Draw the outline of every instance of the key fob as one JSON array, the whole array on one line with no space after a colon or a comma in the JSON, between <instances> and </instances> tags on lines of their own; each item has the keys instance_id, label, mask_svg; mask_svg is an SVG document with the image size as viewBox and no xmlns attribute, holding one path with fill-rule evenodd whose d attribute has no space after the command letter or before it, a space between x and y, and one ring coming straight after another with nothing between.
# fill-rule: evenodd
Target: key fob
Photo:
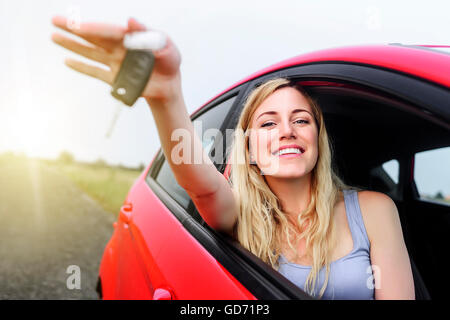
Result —
<instances>
[{"instance_id":1,"label":"key fob","mask_svg":"<svg viewBox=\"0 0 450 320\"><path fill-rule=\"evenodd\" d=\"M154 65L155 59L153 54L150 50L138 49L128 49L119 71L113 83L111 92L112 96L121 101L126 105L131 107L141 95L150 77Z\"/></svg>"}]
</instances>

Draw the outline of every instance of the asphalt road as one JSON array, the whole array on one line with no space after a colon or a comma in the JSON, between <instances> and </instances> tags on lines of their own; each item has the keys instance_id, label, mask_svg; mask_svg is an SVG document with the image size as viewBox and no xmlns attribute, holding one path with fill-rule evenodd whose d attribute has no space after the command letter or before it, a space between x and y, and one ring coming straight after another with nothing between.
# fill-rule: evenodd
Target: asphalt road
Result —
<instances>
[{"instance_id":1,"label":"asphalt road","mask_svg":"<svg viewBox=\"0 0 450 320\"><path fill-rule=\"evenodd\" d=\"M80 190L67 178L48 166L35 160L14 163L0 164L0 299L97 299L96 286L100 261L106 244L113 232L112 224L116 218L115 214L107 212ZM80 289L75 288L69 289L66 282L75 286L77 273L72 270L67 274L69 266L79 266Z\"/></svg>"}]
</instances>

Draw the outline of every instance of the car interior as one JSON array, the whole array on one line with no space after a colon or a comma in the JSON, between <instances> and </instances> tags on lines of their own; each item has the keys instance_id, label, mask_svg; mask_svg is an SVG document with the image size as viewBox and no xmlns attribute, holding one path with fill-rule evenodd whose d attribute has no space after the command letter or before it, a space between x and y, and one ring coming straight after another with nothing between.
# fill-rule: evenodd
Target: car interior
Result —
<instances>
[{"instance_id":1,"label":"car interior","mask_svg":"<svg viewBox=\"0 0 450 320\"><path fill-rule=\"evenodd\" d=\"M368 88L349 86L312 86L307 89L309 93L319 104L323 111L329 136L332 141L333 151L337 174L348 184L368 190L378 191L389 195L394 201L398 209L405 241L410 257L417 299L428 299L445 296L445 287L450 283L439 278L440 263L445 261L443 255L446 251L444 237L450 226L450 204L439 204L420 200L415 186L413 172L414 156L417 152L450 146L450 129L448 124L425 113L409 103ZM383 168L383 164L394 159L398 162L398 178L394 180ZM424 230L424 219L428 228Z\"/></svg>"},{"instance_id":2,"label":"car interior","mask_svg":"<svg viewBox=\"0 0 450 320\"><path fill-rule=\"evenodd\" d=\"M450 147L450 124L438 116L411 102L364 85L341 81L313 81L304 78L299 80L301 84L313 99L317 101L323 112L332 149L334 169L347 185L384 193L391 197L397 206L405 243L409 254L414 280L416 300L440 299L447 295L446 289L450 284L450 280L439 272L446 261L447 243L446 235L450 228L450 203L436 202L421 198L417 189L414 174L415 155L420 152ZM208 250L229 270L237 269L231 272L239 281L246 282L252 290L262 290L259 297L281 297L271 295L274 290L284 295L295 299L309 298L290 282L228 236L211 229L203 220L191 201L187 209L194 219L185 226L203 244L215 249ZM229 113L221 129L234 128L239 112L238 104L234 111ZM385 170L384 164L394 161L397 166L395 175ZM216 166L221 173L230 168L223 163ZM438 107L446 108L446 104ZM214 152L214 146L210 152Z\"/></svg>"},{"instance_id":3,"label":"car interior","mask_svg":"<svg viewBox=\"0 0 450 320\"><path fill-rule=\"evenodd\" d=\"M438 204L420 199L415 185L413 173L414 155L418 152L450 146L450 125L436 117L412 104L374 89L347 83L340 83L300 81L307 92L319 105L323 111L328 134L332 146L334 169L347 185L384 193L390 196L396 204L402 226L403 234L410 258L417 300L428 300L445 296L445 289L450 282L439 276L440 265L446 260L442 253L446 253L445 236L450 227L450 204ZM393 159L398 162L398 177L391 177L382 166ZM422 230L426 219L427 230Z\"/></svg>"}]
</instances>

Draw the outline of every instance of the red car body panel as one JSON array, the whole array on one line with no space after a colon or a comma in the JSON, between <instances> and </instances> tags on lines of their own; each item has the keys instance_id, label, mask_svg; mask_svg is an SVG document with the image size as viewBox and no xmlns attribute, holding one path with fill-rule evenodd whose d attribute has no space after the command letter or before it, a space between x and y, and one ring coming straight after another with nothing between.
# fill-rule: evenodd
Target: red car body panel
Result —
<instances>
[{"instance_id":1,"label":"red car body panel","mask_svg":"<svg viewBox=\"0 0 450 320\"><path fill-rule=\"evenodd\" d=\"M372 45L370 46L353 46L327 49L299 55L272 65L257 72L243 79L220 93L208 101L196 111L200 110L203 106L209 103L226 92L250 80L252 80L267 73L290 67L306 64L329 61L344 62L371 65L388 69L394 70L432 81L450 88L450 66L448 54L435 51L403 46L389 45Z\"/></svg>"},{"instance_id":2,"label":"red car body panel","mask_svg":"<svg viewBox=\"0 0 450 320\"><path fill-rule=\"evenodd\" d=\"M105 250L100 269L104 299L155 299L155 289L163 290L170 293L172 299L198 299L213 300L217 299L252 300L256 298L200 245L152 191L145 181L145 174L142 174L131 189L125 203L132 204L132 213L130 222L126 223L120 218L113 235ZM182 242L183 251L179 249ZM216 285L211 288L211 282Z\"/></svg>"},{"instance_id":3,"label":"red car body panel","mask_svg":"<svg viewBox=\"0 0 450 320\"><path fill-rule=\"evenodd\" d=\"M112 236L105 249L100 268L103 299L257 299L226 270L183 226L180 222L153 192L145 180L148 171L155 158L133 185L122 208ZM338 61L359 64L371 65L413 75L450 88L450 56L445 54L423 49L390 45L377 46L349 47L325 50L305 54L280 62L251 75L225 90L206 103L195 112L224 93L248 81L270 72L294 66L324 61ZM228 178L229 165L223 174Z\"/></svg>"}]
</instances>

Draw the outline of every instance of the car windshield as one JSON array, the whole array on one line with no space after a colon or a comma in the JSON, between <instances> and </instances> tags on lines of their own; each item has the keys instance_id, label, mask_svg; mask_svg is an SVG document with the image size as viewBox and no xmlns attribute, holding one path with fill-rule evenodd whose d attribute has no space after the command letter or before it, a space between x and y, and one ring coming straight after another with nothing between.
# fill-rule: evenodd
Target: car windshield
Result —
<instances>
[{"instance_id":1,"label":"car windshield","mask_svg":"<svg viewBox=\"0 0 450 320\"><path fill-rule=\"evenodd\" d=\"M450 46L434 46L418 45L416 46L411 46L413 47L421 49L429 50L434 51L436 51L440 53L450 54Z\"/></svg>"},{"instance_id":2,"label":"car windshield","mask_svg":"<svg viewBox=\"0 0 450 320\"><path fill-rule=\"evenodd\" d=\"M450 46L446 47L432 47L429 49L435 50L440 52L444 52L445 53L450 54Z\"/></svg>"},{"instance_id":3,"label":"car windshield","mask_svg":"<svg viewBox=\"0 0 450 320\"><path fill-rule=\"evenodd\" d=\"M407 47L411 47L413 48L427 50L436 51L440 53L450 54L450 46L448 45L406 45L399 43L390 43L390 45L395 45Z\"/></svg>"}]
</instances>

